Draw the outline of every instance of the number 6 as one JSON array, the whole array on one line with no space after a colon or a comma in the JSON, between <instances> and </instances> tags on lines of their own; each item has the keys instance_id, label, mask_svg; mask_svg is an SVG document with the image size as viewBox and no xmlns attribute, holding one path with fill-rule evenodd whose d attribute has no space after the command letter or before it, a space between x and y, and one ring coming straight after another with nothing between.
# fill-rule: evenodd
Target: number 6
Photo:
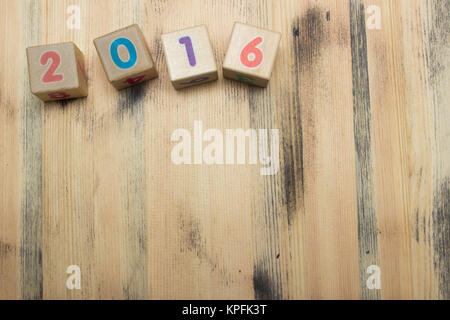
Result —
<instances>
[{"instance_id":1,"label":"number 6","mask_svg":"<svg viewBox=\"0 0 450 320\"><path fill-rule=\"evenodd\" d=\"M254 69L259 67L262 63L263 59L263 52L257 46L262 44L263 42L263 38L262 36L258 36L255 38L246 45L242 51L240 57L241 62L245 67Z\"/></svg>"}]
</instances>

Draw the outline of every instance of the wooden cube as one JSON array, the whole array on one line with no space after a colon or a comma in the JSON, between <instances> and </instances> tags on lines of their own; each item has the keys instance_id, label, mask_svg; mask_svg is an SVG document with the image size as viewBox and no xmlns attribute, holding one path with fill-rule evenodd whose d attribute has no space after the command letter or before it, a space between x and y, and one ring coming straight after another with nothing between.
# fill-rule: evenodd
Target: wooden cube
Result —
<instances>
[{"instance_id":1,"label":"wooden cube","mask_svg":"<svg viewBox=\"0 0 450 320\"><path fill-rule=\"evenodd\" d=\"M266 87L270 79L281 37L280 33L236 22L234 25L229 46L223 65L223 73L225 78L231 79L262 87Z\"/></svg>"},{"instance_id":2,"label":"wooden cube","mask_svg":"<svg viewBox=\"0 0 450 320\"><path fill-rule=\"evenodd\" d=\"M135 24L105 35L94 40L94 44L101 61L106 74L109 80L115 88L119 90L158 77L158 72L146 43L144 36L138 25Z\"/></svg>"},{"instance_id":3,"label":"wooden cube","mask_svg":"<svg viewBox=\"0 0 450 320\"><path fill-rule=\"evenodd\" d=\"M184 88L189 86L201 84L218 79L217 67L210 42L208 32L205 25L198 26L162 35L162 41L168 67L169 74L173 85L176 89Z\"/></svg>"},{"instance_id":4,"label":"wooden cube","mask_svg":"<svg viewBox=\"0 0 450 320\"><path fill-rule=\"evenodd\" d=\"M29 47L27 49L28 68L31 92L44 101L51 101L88 96L88 90L87 81L84 64L84 55L74 43L69 42L55 44Z\"/></svg>"}]
</instances>

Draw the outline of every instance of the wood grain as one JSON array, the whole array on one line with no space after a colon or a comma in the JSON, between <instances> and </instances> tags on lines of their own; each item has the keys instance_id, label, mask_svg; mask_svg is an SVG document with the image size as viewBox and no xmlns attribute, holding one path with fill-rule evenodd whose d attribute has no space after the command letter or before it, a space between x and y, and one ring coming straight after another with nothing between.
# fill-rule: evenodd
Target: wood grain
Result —
<instances>
[{"instance_id":1,"label":"wood grain","mask_svg":"<svg viewBox=\"0 0 450 320\"><path fill-rule=\"evenodd\" d=\"M262 0L232 1L184 0L175 1L113 0L0 0L0 64L0 287L0 299L449 299L450 171L450 72L450 2L435 0L328 0L288 1ZM260 165L175 165L171 160L172 132L181 127L193 133L195 120L205 129L280 129L280 169L274 176L260 176ZM43 104L29 92L25 47L73 40L85 55L89 89L88 98ZM271 80L265 89L223 79L221 68L235 20L283 33ZM159 72L159 78L122 91L115 90L106 77L93 44L94 39L135 22L141 27ZM219 73L219 81L176 91L170 83L160 38L161 34L201 24L207 25ZM66 289L67 268L71 265L81 266L82 290ZM74 4L81 8L81 30L67 28L67 6ZM381 29L368 29L366 8L376 4L381 10ZM366 286L370 264L381 268L381 289L371 290Z\"/></svg>"}]
</instances>

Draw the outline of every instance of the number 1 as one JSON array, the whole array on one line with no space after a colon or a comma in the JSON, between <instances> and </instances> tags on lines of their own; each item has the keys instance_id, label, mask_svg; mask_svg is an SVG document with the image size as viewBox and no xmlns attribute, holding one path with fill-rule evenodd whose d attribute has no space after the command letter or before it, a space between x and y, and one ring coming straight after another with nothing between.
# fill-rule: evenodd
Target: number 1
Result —
<instances>
[{"instance_id":1,"label":"number 1","mask_svg":"<svg viewBox=\"0 0 450 320\"><path fill-rule=\"evenodd\" d=\"M196 65L196 60L194 52L191 38L188 36L186 36L181 38L180 37L179 42L180 44L184 44L186 48L186 51L188 58L190 66L193 67Z\"/></svg>"}]
</instances>

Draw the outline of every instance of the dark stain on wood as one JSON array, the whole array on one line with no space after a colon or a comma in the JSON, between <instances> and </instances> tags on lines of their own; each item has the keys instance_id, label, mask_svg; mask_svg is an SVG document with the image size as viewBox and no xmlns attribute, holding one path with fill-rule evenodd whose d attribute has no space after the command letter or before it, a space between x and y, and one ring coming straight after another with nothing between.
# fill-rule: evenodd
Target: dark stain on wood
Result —
<instances>
[{"instance_id":1,"label":"dark stain on wood","mask_svg":"<svg viewBox=\"0 0 450 320\"><path fill-rule=\"evenodd\" d=\"M22 192L20 226L21 230L20 249L20 290L22 299L43 299L42 241L42 142L41 135L42 129L41 102L31 94L27 77L24 77L23 84L24 95L21 103L22 115L21 125L22 165L24 169L24 177L22 183ZM26 2L23 19L25 25L23 42L26 47L40 43L40 25L41 9L39 1ZM24 66L23 74L27 74L27 67Z\"/></svg>"},{"instance_id":2,"label":"dark stain on wood","mask_svg":"<svg viewBox=\"0 0 450 320\"><path fill-rule=\"evenodd\" d=\"M296 21L294 23L293 29L294 39L298 39L296 45L301 64L304 65L310 64L320 55L320 49L323 44L325 36L324 31L323 11L318 7L312 7L307 10L306 14Z\"/></svg>"},{"instance_id":3,"label":"dark stain on wood","mask_svg":"<svg viewBox=\"0 0 450 320\"><path fill-rule=\"evenodd\" d=\"M137 113L142 113L136 110L143 108L147 91L148 81L146 81L141 83L125 89L118 91L118 102L117 104L119 117L123 117L124 113L129 113L133 115Z\"/></svg>"},{"instance_id":4,"label":"dark stain on wood","mask_svg":"<svg viewBox=\"0 0 450 320\"><path fill-rule=\"evenodd\" d=\"M280 290L277 283L272 281L271 278L270 271L265 268L265 264L262 262L255 264L253 278L254 296L256 300L276 300L281 299Z\"/></svg>"},{"instance_id":5,"label":"dark stain on wood","mask_svg":"<svg viewBox=\"0 0 450 320\"><path fill-rule=\"evenodd\" d=\"M6 256L14 252L16 247L11 244L6 242L4 242L0 240L0 260L2 260L6 258Z\"/></svg>"},{"instance_id":6,"label":"dark stain on wood","mask_svg":"<svg viewBox=\"0 0 450 320\"><path fill-rule=\"evenodd\" d=\"M64 113L66 107L67 107L69 101L67 100L61 100L57 102L61 108Z\"/></svg>"},{"instance_id":7,"label":"dark stain on wood","mask_svg":"<svg viewBox=\"0 0 450 320\"><path fill-rule=\"evenodd\" d=\"M443 75L447 72L448 62L448 54L445 53L448 51L448 44L450 41L450 1L427 0L428 3L431 2L429 16L430 14L430 29L428 33L428 39L430 46L428 64L428 68L431 84L434 85L440 83Z\"/></svg>"},{"instance_id":8,"label":"dark stain on wood","mask_svg":"<svg viewBox=\"0 0 450 320\"><path fill-rule=\"evenodd\" d=\"M350 3L350 24L353 90L354 122L354 134L356 154L356 174L358 221L358 233L360 272L360 285L361 297L364 299L379 299L380 295L378 290L369 290L366 285L366 279L367 275L365 271L369 265L379 265L378 250L377 225L374 197L373 172L373 163L371 147L372 142L371 135L371 111L369 85L369 80L365 18L365 10L363 2L359 0L352 0Z\"/></svg>"},{"instance_id":9,"label":"dark stain on wood","mask_svg":"<svg viewBox=\"0 0 450 320\"><path fill-rule=\"evenodd\" d=\"M326 20L329 21L330 21L331 18L330 11L327 11L326 14Z\"/></svg>"},{"instance_id":10,"label":"dark stain on wood","mask_svg":"<svg viewBox=\"0 0 450 320\"><path fill-rule=\"evenodd\" d=\"M179 228L183 235L180 245L180 252L185 252L185 249L190 252L194 253L200 262L206 264L211 268L211 272L219 272L221 281L228 286L231 281L232 277L223 265L217 262L218 261L208 254L206 244L206 239L204 238L200 222L197 218L189 215L187 209L180 206L179 223Z\"/></svg>"},{"instance_id":11,"label":"dark stain on wood","mask_svg":"<svg viewBox=\"0 0 450 320\"><path fill-rule=\"evenodd\" d=\"M434 204L433 217L434 230L433 234L434 248L435 252L434 257L434 262L435 270L437 270L439 282L439 294L442 299L450 300L450 177L447 177L441 184L435 196Z\"/></svg>"},{"instance_id":12,"label":"dark stain on wood","mask_svg":"<svg viewBox=\"0 0 450 320\"><path fill-rule=\"evenodd\" d=\"M428 81L432 94L434 121L434 134L436 154L434 158L434 174L436 178L433 210L432 215L432 239L434 251L434 270L439 283L439 299L450 299L450 180L448 173L448 150L450 130L446 119L450 119L450 111L448 107L448 86L449 76L448 70L450 66L449 60L450 26L450 1L427 1L428 15L427 27L425 37L428 37L427 59Z\"/></svg>"},{"instance_id":13,"label":"dark stain on wood","mask_svg":"<svg viewBox=\"0 0 450 320\"><path fill-rule=\"evenodd\" d=\"M206 255L204 251L205 249L205 244L201 234L200 228L198 224L199 223L191 223L189 228L187 232L188 232L188 238L187 240L188 248L196 253L197 257L201 260L205 258Z\"/></svg>"},{"instance_id":14,"label":"dark stain on wood","mask_svg":"<svg viewBox=\"0 0 450 320\"><path fill-rule=\"evenodd\" d=\"M316 20L317 9L309 9L303 18L296 17L292 23L293 59L292 77L295 82L294 90L289 93L292 101L287 108L283 108L282 127L283 171L284 185L285 203L288 213L288 224L291 225L295 216L298 212L297 195L300 194L304 199L303 137L302 119L301 108L301 92L300 75L302 71L303 56L306 50L303 41L307 36L303 27L313 24L312 20Z\"/></svg>"},{"instance_id":15,"label":"dark stain on wood","mask_svg":"<svg viewBox=\"0 0 450 320\"><path fill-rule=\"evenodd\" d=\"M201 226L199 222L196 218L192 217L186 216L187 213L184 208L180 207L181 211L179 217L180 231L181 229L184 235L182 241L183 241L180 247L183 253L183 244L188 251L194 252L198 259L202 261L206 259L207 261L206 246L205 239L203 239L202 233Z\"/></svg>"},{"instance_id":16,"label":"dark stain on wood","mask_svg":"<svg viewBox=\"0 0 450 320\"><path fill-rule=\"evenodd\" d=\"M294 18L291 28L292 32L293 65L292 70L292 78L295 82L294 91L290 93L292 102L288 108L283 108L283 112L288 113L283 116L283 137L290 137L283 140L284 178L286 205L288 209L288 221L291 225L294 217L303 205L304 193L304 136L305 128L303 128L305 109L302 113L302 99L309 93L302 91L301 74L314 74L313 69L316 62L320 55L323 48L326 37L324 33L324 11L318 7L312 7L307 9L306 13L299 17ZM307 121L309 127L314 127L314 121ZM316 138L312 135L307 138L311 142ZM309 131L313 132L314 128ZM301 203L297 203L299 199Z\"/></svg>"}]
</instances>

